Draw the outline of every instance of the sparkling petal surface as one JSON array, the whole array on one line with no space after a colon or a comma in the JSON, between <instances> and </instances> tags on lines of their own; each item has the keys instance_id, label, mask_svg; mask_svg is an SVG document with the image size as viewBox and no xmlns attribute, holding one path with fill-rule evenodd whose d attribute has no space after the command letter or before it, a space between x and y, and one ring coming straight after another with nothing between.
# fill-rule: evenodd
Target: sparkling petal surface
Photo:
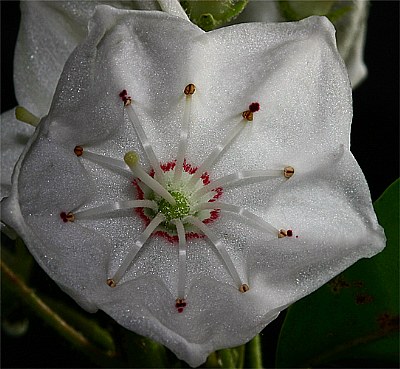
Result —
<instances>
[{"instance_id":1,"label":"sparkling petal surface","mask_svg":"<svg viewBox=\"0 0 400 369\"><path fill-rule=\"evenodd\" d=\"M34 127L20 122L15 118L15 110L13 109L2 114L0 119L1 121L1 190L0 198L8 195L11 189L11 178L13 169L17 161L23 150L34 130Z\"/></svg>"},{"instance_id":2,"label":"sparkling petal surface","mask_svg":"<svg viewBox=\"0 0 400 369\"><path fill-rule=\"evenodd\" d=\"M157 1L144 1L21 1L21 23L15 52L14 67L14 81L16 96L19 104L23 106L36 115L42 117L48 113L55 89L66 61L76 46L83 41L87 34L87 23L92 16L96 7L100 4L109 4L117 8L128 9L158 9Z\"/></svg>"},{"instance_id":3,"label":"sparkling petal surface","mask_svg":"<svg viewBox=\"0 0 400 369\"><path fill-rule=\"evenodd\" d=\"M351 82L353 88L357 87L367 76L367 68L364 62L364 50L369 4L368 2L363 0L347 1L342 1L338 2L339 6L343 8L350 7L350 10L336 23L337 31L337 38L339 51L346 64L347 69ZM235 24L246 22L280 22L285 20L280 13L277 1L261 0L250 0L245 9L232 23Z\"/></svg>"},{"instance_id":4,"label":"sparkling petal surface","mask_svg":"<svg viewBox=\"0 0 400 369\"><path fill-rule=\"evenodd\" d=\"M211 351L241 344L248 341L290 304L314 290L360 258L372 256L384 247L384 235L376 220L365 180L349 149L349 133L352 114L350 85L342 62L335 48L333 28L325 18L315 17L297 23L240 25L205 33L187 21L156 12L131 12L100 6L90 24L89 36L72 54L61 77L49 115L42 122L17 165L11 196L2 203L4 221L20 233L38 262L59 285L89 311L102 309L127 328L161 342L192 366L200 365ZM106 285L106 279L116 274L145 227L140 216L132 209L64 223L59 213L92 208L116 201L137 199L132 175L120 174L97 163L75 155L74 148L79 145L98 155L123 161L124 153L133 150L139 154L144 171L152 169L127 112L132 107L160 163L172 162L176 158L186 105L183 89L189 82L197 86L191 105L188 146L185 158L197 167L241 120L245 126L209 170L211 181L242 170L279 169L292 164L296 174L288 180L282 176L267 180L243 181L224 187L221 201L246 210L277 228L293 229L293 237L280 238L257 228L257 224L241 215L223 211L205 228L222 244L212 245L210 237L188 239L186 247L186 307L181 315L175 306L179 271L178 247L161 236L150 236L113 289ZM250 284L250 291L241 294L227 266L227 256L242 282ZM241 114L253 101L262 105L251 122L244 122ZM125 108L119 94L125 88L133 103Z\"/></svg>"}]
</instances>

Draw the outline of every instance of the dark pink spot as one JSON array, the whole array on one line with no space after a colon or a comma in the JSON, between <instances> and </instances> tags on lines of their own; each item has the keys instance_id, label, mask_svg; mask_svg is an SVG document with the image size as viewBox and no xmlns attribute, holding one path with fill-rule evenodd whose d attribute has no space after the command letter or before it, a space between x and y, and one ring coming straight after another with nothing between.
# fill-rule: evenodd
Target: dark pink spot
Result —
<instances>
[{"instance_id":1,"label":"dark pink spot","mask_svg":"<svg viewBox=\"0 0 400 369\"><path fill-rule=\"evenodd\" d=\"M249 105L249 110L254 113L255 112L259 111L260 107L260 104L258 102L254 102Z\"/></svg>"},{"instance_id":2,"label":"dark pink spot","mask_svg":"<svg viewBox=\"0 0 400 369\"><path fill-rule=\"evenodd\" d=\"M293 231L291 230L287 230L287 235L288 237L292 237L293 235Z\"/></svg>"},{"instance_id":3,"label":"dark pink spot","mask_svg":"<svg viewBox=\"0 0 400 369\"><path fill-rule=\"evenodd\" d=\"M67 216L66 212L62 212L61 211L60 216L63 221L63 222L67 223L68 222L67 217Z\"/></svg>"},{"instance_id":4,"label":"dark pink spot","mask_svg":"<svg viewBox=\"0 0 400 369\"><path fill-rule=\"evenodd\" d=\"M124 103L125 104L129 101L130 103L131 98L132 97L127 95L127 91L125 89L119 93L119 96Z\"/></svg>"}]
</instances>

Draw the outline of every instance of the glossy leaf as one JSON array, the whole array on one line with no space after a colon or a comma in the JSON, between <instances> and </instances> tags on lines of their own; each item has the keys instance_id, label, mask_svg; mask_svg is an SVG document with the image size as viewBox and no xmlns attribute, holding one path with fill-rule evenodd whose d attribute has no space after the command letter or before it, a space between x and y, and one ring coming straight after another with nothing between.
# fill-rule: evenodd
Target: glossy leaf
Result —
<instances>
[{"instance_id":1,"label":"glossy leaf","mask_svg":"<svg viewBox=\"0 0 400 369\"><path fill-rule=\"evenodd\" d=\"M277 353L277 367L323 367L335 365L356 367L369 366L397 366L398 352L399 285L398 277L399 263L399 181L395 181L374 204L380 224L384 227L388 241L385 250L371 259L363 259L311 295L299 301L290 308L281 332Z\"/></svg>"}]
</instances>

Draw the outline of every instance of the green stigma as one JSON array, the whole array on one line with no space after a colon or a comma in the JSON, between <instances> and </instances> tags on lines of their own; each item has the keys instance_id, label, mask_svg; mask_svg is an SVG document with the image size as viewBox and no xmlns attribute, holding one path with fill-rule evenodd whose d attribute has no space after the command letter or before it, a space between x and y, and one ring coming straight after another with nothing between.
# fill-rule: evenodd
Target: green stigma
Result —
<instances>
[{"instance_id":1,"label":"green stigma","mask_svg":"<svg viewBox=\"0 0 400 369\"><path fill-rule=\"evenodd\" d=\"M186 197L181 193L177 191L171 191L170 193L175 200L177 205L172 205L167 201L163 198L158 201L158 208L161 213L166 217L166 222L169 222L174 219L181 219L190 214L190 206L188 201Z\"/></svg>"}]
</instances>

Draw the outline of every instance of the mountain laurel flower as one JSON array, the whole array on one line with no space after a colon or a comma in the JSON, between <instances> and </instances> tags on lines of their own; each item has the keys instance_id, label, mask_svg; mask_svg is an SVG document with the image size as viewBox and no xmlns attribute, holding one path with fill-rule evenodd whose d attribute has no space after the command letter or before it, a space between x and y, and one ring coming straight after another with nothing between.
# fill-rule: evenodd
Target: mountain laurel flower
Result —
<instances>
[{"instance_id":1,"label":"mountain laurel flower","mask_svg":"<svg viewBox=\"0 0 400 369\"><path fill-rule=\"evenodd\" d=\"M270 24L254 23L231 26L206 33L188 21L162 12L122 10L103 5L98 7L89 25L88 37L69 57L57 87L49 114L41 120L15 168L10 196L2 201L2 220L19 233L40 265L60 287L88 311L103 310L123 326L162 343L192 366L199 366L214 350L239 345L250 340L289 305L313 291L362 257L371 257L384 248L385 238L374 214L365 178L350 151L349 137L352 114L351 88L344 64L337 51L333 27L325 17L311 17L299 22Z\"/></svg>"}]
</instances>

